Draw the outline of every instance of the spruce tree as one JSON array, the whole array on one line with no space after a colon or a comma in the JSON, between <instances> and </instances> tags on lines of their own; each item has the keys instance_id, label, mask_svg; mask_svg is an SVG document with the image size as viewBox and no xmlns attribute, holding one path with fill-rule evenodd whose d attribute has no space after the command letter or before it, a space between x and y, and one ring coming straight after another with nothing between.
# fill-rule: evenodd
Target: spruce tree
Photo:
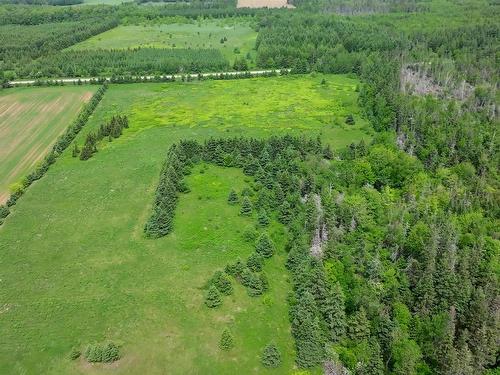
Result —
<instances>
[{"instance_id":1,"label":"spruce tree","mask_svg":"<svg viewBox=\"0 0 500 375\"><path fill-rule=\"evenodd\" d=\"M274 252L274 245L268 234L265 232L261 234L257 240L255 248L257 253L261 255L261 256L265 258L269 258L273 256Z\"/></svg>"},{"instance_id":2,"label":"spruce tree","mask_svg":"<svg viewBox=\"0 0 500 375\"><path fill-rule=\"evenodd\" d=\"M252 204L249 198L245 196L243 199L242 204L240 211L240 214L243 216L251 216L252 214Z\"/></svg>"},{"instance_id":3,"label":"spruce tree","mask_svg":"<svg viewBox=\"0 0 500 375\"><path fill-rule=\"evenodd\" d=\"M257 217L258 223L258 225L261 227L265 227L269 225L270 221L269 217L268 217L266 212L264 209L260 209L258 213L258 219Z\"/></svg>"},{"instance_id":4,"label":"spruce tree","mask_svg":"<svg viewBox=\"0 0 500 375\"><path fill-rule=\"evenodd\" d=\"M233 205L238 203L239 199L237 194L235 190L233 189L232 189L229 194L227 200L229 204Z\"/></svg>"},{"instance_id":5,"label":"spruce tree","mask_svg":"<svg viewBox=\"0 0 500 375\"><path fill-rule=\"evenodd\" d=\"M116 361L120 358L119 354L119 350L117 346L113 343L109 343L103 348L102 355L102 362L109 363Z\"/></svg>"},{"instance_id":6,"label":"spruce tree","mask_svg":"<svg viewBox=\"0 0 500 375\"><path fill-rule=\"evenodd\" d=\"M211 285L206 296L205 303L209 308L215 308L221 305L222 304L222 300L219 292L215 286Z\"/></svg>"},{"instance_id":7,"label":"spruce tree","mask_svg":"<svg viewBox=\"0 0 500 375\"><path fill-rule=\"evenodd\" d=\"M261 356L261 361L264 366L264 367L271 368L275 368L281 365L281 354L277 347L274 343L269 343L264 349Z\"/></svg>"},{"instance_id":8,"label":"spruce tree","mask_svg":"<svg viewBox=\"0 0 500 375\"><path fill-rule=\"evenodd\" d=\"M232 285L230 280L221 271L217 271L211 281L213 285L217 288L218 291L225 295L231 295L233 291Z\"/></svg>"},{"instance_id":9,"label":"spruce tree","mask_svg":"<svg viewBox=\"0 0 500 375\"><path fill-rule=\"evenodd\" d=\"M357 312L350 317L348 323L348 334L350 339L358 342L368 338L370 334L370 326L364 308L360 308Z\"/></svg>"},{"instance_id":10,"label":"spruce tree","mask_svg":"<svg viewBox=\"0 0 500 375\"><path fill-rule=\"evenodd\" d=\"M289 202L285 200L282 204L279 211L279 221L283 224L289 224L292 218L291 209Z\"/></svg>"},{"instance_id":11,"label":"spruce tree","mask_svg":"<svg viewBox=\"0 0 500 375\"><path fill-rule=\"evenodd\" d=\"M247 267L254 272L259 272L261 271L263 267L264 261L263 257L258 253L253 253L247 260Z\"/></svg>"},{"instance_id":12,"label":"spruce tree","mask_svg":"<svg viewBox=\"0 0 500 375\"><path fill-rule=\"evenodd\" d=\"M234 347L234 343L233 336L230 331L229 329L225 328L222 333L221 338L219 343L219 347L223 350L229 350L233 348Z\"/></svg>"}]
</instances>

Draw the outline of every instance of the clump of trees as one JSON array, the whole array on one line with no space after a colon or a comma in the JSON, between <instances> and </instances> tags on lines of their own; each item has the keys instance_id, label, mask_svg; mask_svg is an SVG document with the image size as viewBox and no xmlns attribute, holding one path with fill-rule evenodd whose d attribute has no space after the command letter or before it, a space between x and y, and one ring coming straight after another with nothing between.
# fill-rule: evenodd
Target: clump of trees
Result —
<instances>
[{"instance_id":1,"label":"clump of trees","mask_svg":"<svg viewBox=\"0 0 500 375\"><path fill-rule=\"evenodd\" d=\"M114 116L106 123L101 125L97 133L90 132L87 136L81 151L76 151L79 149L75 143L75 148L73 151L73 157L79 156L80 160L87 160L93 156L97 151L97 143L106 137L110 141L121 136L123 130L129 127L128 123L128 119L125 115L123 116L117 115L119 116Z\"/></svg>"}]
</instances>

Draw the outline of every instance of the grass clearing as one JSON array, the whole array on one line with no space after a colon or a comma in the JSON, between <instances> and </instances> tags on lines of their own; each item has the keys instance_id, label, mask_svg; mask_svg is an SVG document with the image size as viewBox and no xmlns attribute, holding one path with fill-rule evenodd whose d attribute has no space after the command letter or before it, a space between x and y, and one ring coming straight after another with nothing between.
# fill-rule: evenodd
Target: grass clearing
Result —
<instances>
[{"instance_id":1,"label":"grass clearing","mask_svg":"<svg viewBox=\"0 0 500 375\"><path fill-rule=\"evenodd\" d=\"M8 198L10 185L20 181L45 155L58 137L70 124L77 115L83 104L89 100L95 90L95 87L85 86L68 86L66 87L24 88L14 88L0 92L0 205Z\"/></svg>"},{"instance_id":2,"label":"grass clearing","mask_svg":"<svg viewBox=\"0 0 500 375\"><path fill-rule=\"evenodd\" d=\"M343 76L321 75L184 83L112 85L78 138L80 146L86 133L95 129L113 114L128 114L130 126L118 140L100 146L100 151L86 162L71 157L70 146L43 178L28 189L0 230L0 373L89 374L137 374L264 373L259 357L262 348L273 339L283 355L282 367L264 372L289 375L293 368L293 341L290 335L286 299L289 288L285 260L283 227L273 222L270 232L277 246L277 253L265 266L271 289L262 297L252 298L237 284L233 297L226 297L220 309L210 310L203 305L203 285L214 272L239 256L243 258L252 252L253 244L244 240L242 233L257 220L238 216L239 206L228 206L226 199L231 187L241 191L251 181L239 170L198 164L186 181L192 192L180 196L174 231L166 237L154 241L143 237L143 226L148 217L162 162L169 145L183 138L205 139L211 136L264 136L287 133L312 136L319 134L337 148L368 136L356 106L356 81ZM68 357L72 347L110 340L122 346L123 359L112 365L89 365L79 360L72 362ZM218 341L224 327L230 327L235 337L235 348L228 353L218 350ZM334 123L352 112L358 123L352 127Z\"/></svg>"},{"instance_id":3,"label":"grass clearing","mask_svg":"<svg viewBox=\"0 0 500 375\"><path fill-rule=\"evenodd\" d=\"M164 48L219 49L232 64L237 57L246 57L247 53L251 56L252 65L255 58L254 46L257 34L250 26L248 21L241 19L232 19L228 20L211 21L178 23L147 24L137 25L122 25L90 38L67 49L70 50L117 49L123 49L143 47ZM227 38L226 42L220 43L222 38Z\"/></svg>"}]
</instances>

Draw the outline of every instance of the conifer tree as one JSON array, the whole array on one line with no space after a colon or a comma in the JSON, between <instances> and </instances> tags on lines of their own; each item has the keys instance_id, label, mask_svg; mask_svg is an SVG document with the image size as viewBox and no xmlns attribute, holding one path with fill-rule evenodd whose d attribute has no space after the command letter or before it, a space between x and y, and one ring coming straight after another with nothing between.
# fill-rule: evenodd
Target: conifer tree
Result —
<instances>
[{"instance_id":1,"label":"conifer tree","mask_svg":"<svg viewBox=\"0 0 500 375\"><path fill-rule=\"evenodd\" d=\"M279 220L282 224L286 224L285 225L290 223L292 217L290 204L286 199L282 204L280 208L279 215Z\"/></svg>"},{"instance_id":2,"label":"conifer tree","mask_svg":"<svg viewBox=\"0 0 500 375\"><path fill-rule=\"evenodd\" d=\"M269 258L273 256L274 252L274 245L268 234L264 231L259 237L257 240L255 248L257 253L261 255L261 256L265 258Z\"/></svg>"},{"instance_id":3,"label":"conifer tree","mask_svg":"<svg viewBox=\"0 0 500 375\"><path fill-rule=\"evenodd\" d=\"M252 204L250 200L246 195L243 199L242 204L240 211L240 214L243 216L251 216L252 214Z\"/></svg>"},{"instance_id":4,"label":"conifer tree","mask_svg":"<svg viewBox=\"0 0 500 375\"><path fill-rule=\"evenodd\" d=\"M264 366L265 367L270 368L274 368L278 367L281 363L281 354L277 347L274 343L269 343L264 349L261 356L261 361Z\"/></svg>"},{"instance_id":5,"label":"conifer tree","mask_svg":"<svg viewBox=\"0 0 500 375\"><path fill-rule=\"evenodd\" d=\"M264 209L260 209L258 213L258 219L257 217L258 225L261 227L265 227L269 225L270 221L269 217L268 217L266 212Z\"/></svg>"},{"instance_id":6,"label":"conifer tree","mask_svg":"<svg viewBox=\"0 0 500 375\"><path fill-rule=\"evenodd\" d=\"M237 204L239 200L238 196L235 190L233 189L232 188L228 196L228 203L232 205Z\"/></svg>"},{"instance_id":7,"label":"conifer tree","mask_svg":"<svg viewBox=\"0 0 500 375\"><path fill-rule=\"evenodd\" d=\"M264 261L263 257L258 253L254 253L248 258L247 262L247 266L251 271L255 272L259 272L261 271L263 267Z\"/></svg>"},{"instance_id":8,"label":"conifer tree","mask_svg":"<svg viewBox=\"0 0 500 375\"><path fill-rule=\"evenodd\" d=\"M370 329L369 322L366 315L364 308L360 308L356 313L351 316L348 322L348 334L350 339L356 341L360 341L368 338L370 334Z\"/></svg>"},{"instance_id":9,"label":"conifer tree","mask_svg":"<svg viewBox=\"0 0 500 375\"><path fill-rule=\"evenodd\" d=\"M231 295L233 291L232 285L230 280L220 271L217 271L212 279L212 282L219 292L225 295Z\"/></svg>"},{"instance_id":10,"label":"conifer tree","mask_svg":"<svg viewBox=\"0 0 500 375\"><path fill-rule=\"evenodd\" d=\"M219 347L223 350L229 350L233 348L234 347L234 343L233 336L229 329L225 328L222 333L221 338L219 343Z\"/></svg>"},{"instance_id":11,"label":"conifer tree","mask_svg":"<svg viewBox=\"0 0 500 375\"><path fill-rule=\"evenodd\" d=\"M209 308L215 308L221 305L222 304L222 300L219 292L215 286L211 285L206 296L205 303Z\"/></svg>"}]
</instances>

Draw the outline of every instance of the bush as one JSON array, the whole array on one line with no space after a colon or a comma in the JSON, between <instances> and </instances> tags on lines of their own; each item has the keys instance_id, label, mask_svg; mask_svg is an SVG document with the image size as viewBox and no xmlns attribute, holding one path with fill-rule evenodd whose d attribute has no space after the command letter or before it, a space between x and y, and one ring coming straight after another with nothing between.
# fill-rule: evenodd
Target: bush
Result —
<instances>
[{"instance_id":1,"label":"bush","mask_svg":"<svg viewBox=\"0 0 500 375\"><path fill-rule=\"evenodd\" d=\"M118 360L119 358L119 350L117 346L113 343L112 342L107 344L104 348L102 352L102 361L108 363L110 363Z\"/></svg>"},{"instance_id":2,"label":"bush","mask_svg":"<svg viewBox=\"0 0 500 375\"><path fill-rule=\"evenodd\" d=\"M355 120L352 114L349 114L346 116L345 123L349 125L353 125L355 124Z\"/></svg>"},{"instance_id":3,"label":"bush","mask_svg":"<svg viewBox=\"0 0 500 375\"><path fill-rule=\"evenodd\" d=\"M264 367L270 368L274 368L278 367L281 363L281 355L278 349L274 343L269 343L264 349L261 356L261 360Z\"/></svg>"},{"instance_id":4,"label":"bush","mask_svg":"<svg viewBox=\"0 0 500 375\"><path fill-rule=\"evenodd\" d=\"M69 358L72 360L74 360L78 359L81 355L81 354L80 350L76 349L77 348L72 348L71 353L70 351Z\"/></svg>"},{"instance_id":5,"label":"bush","mask_svg":"<svg viewBox=\"0 0 500 375\"><path fill-rule=\"evenodd\" d=\"M237 194L233 188L228 195L228 200L227 200L229 204L233 205L237 203L238 203L239 199Z\"/></svg>"},{"instance_id":6,"label":"bush","mask_svg":"<svg viewBox=\"0 0 500 375\"><path fill-rule=\"evenodd\" d=\"M84 356L87 361L91 363L100 362L102 362L103 356L103 351L100 345L98 344L89 344L86 349L85 352Z\"/></svg>"},{"instance_id":7,"label":"bush","mask_svg":"<svg viewBox=\"0 0 500 375\"><path fill-rule=\"evenodd\" d=\"M222 333L220 341L219 346L222 350L229 350L234 347L233 337L230 331L226 328Z\"/></svg>"}]
</instances>

